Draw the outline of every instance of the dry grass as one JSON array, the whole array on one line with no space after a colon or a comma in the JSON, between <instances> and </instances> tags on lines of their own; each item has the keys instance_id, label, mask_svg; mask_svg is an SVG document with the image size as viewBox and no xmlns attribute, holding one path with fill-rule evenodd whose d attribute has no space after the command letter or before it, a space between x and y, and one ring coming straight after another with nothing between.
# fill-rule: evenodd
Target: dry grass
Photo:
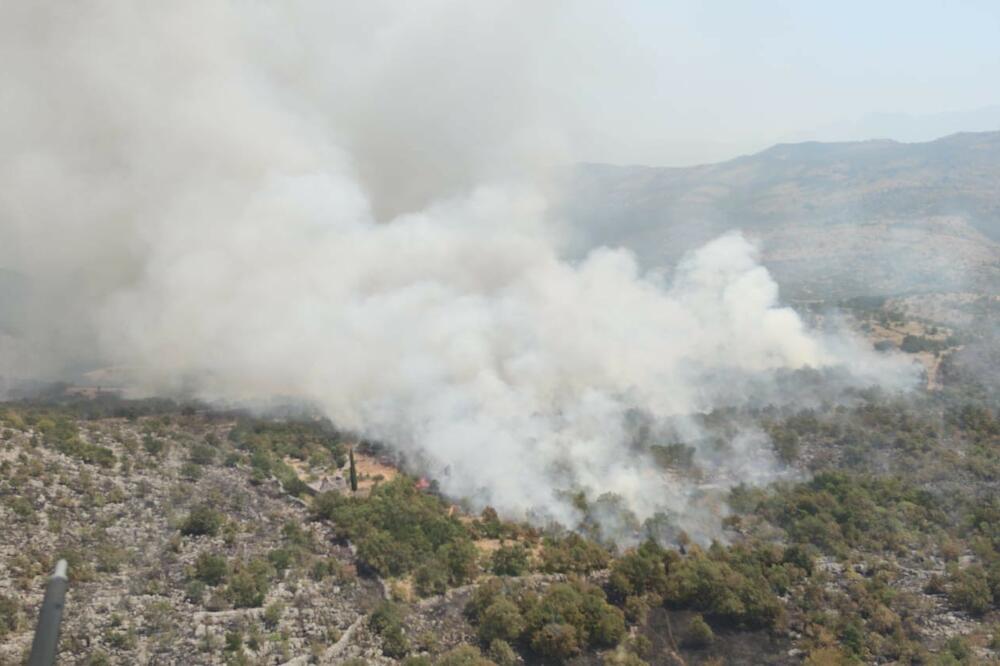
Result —
<instances>
[{"instance_id":1,"label":"dry grass","mask_svg":"<svg viewBox=\"0 0 1000 666\"><path fill-rule=\"evenodd\" d=\"M392 480L400 473L396 468L383 462L375 457L355 451L355 462L358 478L358 487L359 491L369 492L374 485L381 482L387 482Z\"/></svg>"}]
</instances>

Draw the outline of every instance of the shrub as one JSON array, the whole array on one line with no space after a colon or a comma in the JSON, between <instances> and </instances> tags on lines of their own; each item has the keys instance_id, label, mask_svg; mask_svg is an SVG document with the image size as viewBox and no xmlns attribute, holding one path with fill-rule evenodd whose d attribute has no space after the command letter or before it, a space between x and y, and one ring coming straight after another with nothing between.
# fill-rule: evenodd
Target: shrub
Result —
<instances>
[{"instance_id":1,"label":"shrub","mask_svg":"<svg viewBox=\"0 0 1000 666\"><path fill-rule=\"evenodd\" d=\"M384 577L401 575L410 570L414 558L412 552L405 545L394 541L393 537L387 532L375 529L367 533L357 541L357 556L360 564L366 569Z\"/></svg>"},{"instance_id":2,"label":"shrub","mask_svg":"<svg viewBox=\"0 0 1000 666\"><path fill-rule=\"evenodd\" d=\"M196 444L190 448L189 461L197 465L208 465L214 462L216 453L212 447L206 444Z\"/></svg>"},{"instance_id":3,"label":"shrub","mask_svg":"<svg viewBox=\"0 0 1000 666\"><path fill-rule=\"evenodd\" d=\"M605 656L603 662L604 666L649 666L648 662L635 654L620 648L618 650Z\"/></svg>"},{"instance_id":4,"label":"shrub","mask_svg":"<svg viewBox=\"0 0 1000 666\"><path fill-rule=\"evenodd\" d=\"M202 468L196 464L189 462L182 465L180 472L180 477L190 481L196 481L202 477Z\"/></svg>"},{"instance_id":5,"label":"shrub","mask_svg":"<svg viewBox=\"0 0 1000 666\"><path fill-rule=\"evenodd\" d=\"M722 620L749 627L758 628L773 626L782 615L784 609L763 574L753 569L753 563L743 563L741 572L724 559L724 553L720 550L711 557L698 550L673 564L667 577L664 599L675 607L690 608L715 616Z\"/></svg>"},{"instance_id":6,"label":"shrub","mask_svg":"<svg viewBox=\"0 0 1000 666\"><path fill-rule=\"evenodd\" d=\"M495 539L500 538L503 529L503 525L496 511L493 507L487 506L481 513L477 526L480 535L486 538Z\"/></svg>"},{"instance_id":7,"label":"shrub","mask_svg":"<svg viewBox=\"0 0 1000 666\"><path fill-rule=\"evenodd\" d=\"M507 642L503 640L496 639L490 643L488 653L489 658L498 666L515 666L518 662L517 654Z\"/></svg>"},{"instance_id":8,"label":"shrub","mask_svg":"<svg viewBox=\"0 0 1000 666\"><path fill-rule=\"evenodd\" d=\"M619 609L605 603L598 604L591 601L585 609L588 617L587 625L589 642L593 645L599 647L611 647L617 645L622 639L626 632L624 613Z\"/></svg>"},{"instance_id":9,"label":"shrub","mask_svg":"<svg viewBox=\"0 0 1000 666\"><path fill-rule=\"evenodd\" d=\"M955 635L947 640L944 647L950 655L960 662L965 663L971 655L972 651L968 643L964 637Z\"/></svg>"},{"instance_id":10,"label":"shrub","mask_svg":"<svg viewBox=\"0 0 1000 666\"><path fill-rule=\"evenodd\" d=\"M205 584L214 586L220 584L226 577L228 571L228 567L224 557L203 551L198 557L195 562L194 573L194 577Z\"/></svg>"},{"instance_id":11,"label":"shrub","mask_svg":"<svg viewBox=\"0 0 1000 666\"><path fill-rule=\"evenodd\" d=\"M438 556L446 565L448 571L449 581L452 585L462 585L474 579L478 571L477 563L478 557L478 551L473 543L469 539L461 538L441 546L438 551Z\"/></svg>"},{"instance_id":12,"label":"shrub","mask_svg":"<svg viewBox=\"0 0 1000 666\"><path fill-rule=\"evenodd\" d=\"M850 658L842 651L835 647L825 647L812 650L805 660L805 666L852 666L858 662Z\"/></svg>"},{"instance_id":13,"label":"shrub","mask_svg":"<svg viewBox=\"0 0 1000 666\"><path fill-rule=\"evenodd\" d=\"M951 576L950 585L947 593L950 601L953 605L974 615L981 615L987 612L991 607L993 598L986 572L979 565L974 565L957 571Z\"/></svg>"},{"instance_id":14,"label":"shrub","mask_svg":"<svg viewBox=\"0 0 1000 666\"><path fill-rule=\"evenodd\" d=\"M268 554L268 561L272 564L279 574L281 574L291 566L293 558L293 553L290 549L284 548L272 549Z\"/></svg>"},{"instance_id":15,"label":"shrub","mask_svg":"<svg viewBox=\"0 0 1000 666\"><path fill-rule=\"evenodd\" d=\"M193 507L184 521L181 526L181 533L185 535L203 535L216 536L223 521L222 515L217 511L206 505L198 505Z\"/></svg>"},{"instance_id":16,"label":"shrub","mask_svg":"<svg viewBox=\"0 0 1000 666\"><path fill-rule=\"evenodd\" d=\"M414 574L414 586L417 593L421 596L430 596L444 593L448 586L448 582L449 578L447 569L443 563L437 559L433 559L417 568Z\"/></svg>"},{"instance_id":17,"label":"shrub","mask_svg":"<svg viewBox=\"0 0 1000 666\"><path fill-rule=\"evenodd\" d=\"M624 607L624 611L629 622L636 624L644 624L650 608L650 605L645 596L629 596L625 598Z\"/></svg>"},{"instance_id":18,"label":"shrub","mask_svg":"<svg viewBox=\"0 0 1000 666\"><path fill-rule=\"evenodd\" d=\"M239 568L230 576L226 591L227 596L235 608L244 608L259 607L263 604L269 589L268 575L269 571L267 563L260 560L255 560Z\"/></svg>"},{"instance_id":19,"label":"shrub","mask_svg":"<svg viewBox=\"0 0 1000 666\"><path fill-rule=\"evenodd\" d=\"M284 605L280 602L276 601L267 606L263 614L263 620L266 627L272 630L277 627L284 611Z\"/></svg>"},{"instance_id":20,"label":"shrub","mask_svg":"<svg viewBox=\"0 0 1000 666\"><path fill-rule=\"evenodd\" d=\"M115 546L110 543L104 542L96 546L94 553L97 571L104 573L117 573L127 558L128 554L126 550Z\"/></svg>"},{"instance_id":21,"label":"shrub","mask_svg":"<svg viewBox=\"0 0 1000 666\"><path fill-rule=\"evenodd\" d=\"M16 600L6 596L0 595L0 639L2 639L9 633L16 631L20 625L21 619L21 609L20 605Z\"/></svg>"},{"instance_id":22,"label":"shrub","mask_svg":"<svg viewBox=\"0 0 1000 666\"><path fill-rule=\"evenodd\" d=\"M290 544L300 548L311 548L313 545L313 537L312 533L305 530L297 523L293 521L287 521L282 528L282 538Z\"/></svg>"},{"instance_id":23,"label":"shrub","mask_svg":"<svg viewBox=\"0 0 1000 666\"><path fill-rule=\"evenodd\" d=\"M382 650L385 655L392 658L403 658L410 649L402 628L403 610L399 605L385 600L376 607L369 619L369 626L382 638Z\"/></svg>"},{"instance_id":24,"label":"shrub","mask_svg":"<svg viewBox=\"0 0 1000 666\"><path fill-rule=\"evenodd\" d=\"M562 662L576 655L581 649L576 630L572 625L561 623L551 623L543 626L532 635L531 647L542 656L558 662Z\"/></svg>"},{"instance_id":25,"label":"shrub","mask_svg":"<svg viewBox=\"0 0 1000 666\"><path fill-rule=\"evenodd\" d=\"M525 623L518 606L507 598L499 598L490 605L483 613L479 621L478 635L483 643L488 644L497 639L510 642L517 642L525 628Z\"/></svg>"},{"instance_id":26,"label":"shrub","mask_svg":"<svg viewBox=\"0 0 1000 666\"><path fill-rule=\"evenodd\" d=\"M200 580L193 580L188 582L185 588L184 596L187 601L194 604L200 604L204 598L205 588L205 583Z\"/></svg>"},{"instance_id":27,"label":"shrub","mask_svg":"<svg viewBox=\"0 0 1000 666\"><path fill-rule=\"evenodd\" d=\"M86 666L108 666L111 662L109 656L103 650L98 649L90 654L86 662Z\"/></svg>"},{"instance_id":28,"label":"shrub","mask_svg":"<svg viewBox=\"0 0 1000 666\"><path fill-rule=\"evenodd\" d=\"M26 519L34 519L34 509L31 501L27 498L23 496L14 496L7 499L7 503L10 508L19 518Z\"/></svg>"},{"instance_id":29,"label":"shrub","mask_svg":"<svg viewBox=\"0 0 1000 666\"><path fill-rule=\"evenodd\" d=\"M490 605L504 594L504 582L497 578L488 578L475 587L465 609L466 614L474 621L478 620Z\"/></svg>"},{"instance_id":30,"label":"shrub","mask_svg":"<svg viewBox=\"0 0 1000 666\"><path fill-rule=\"evenodd\" d=\"M228 652L236 652L242 650L243 642L242 634L239 630L227 632L225 635L225 650Z\"/></svg>"},{"instance_id":31,"label":"shrub","mask_svg":"<svg viewBox=\"0 0 1000 666\"><path fill-rule=\"evenodd\" d=\"M496 666L493 662L483 656L477 647L469 645L461 645L442 654L436 662L436 666Z\"/></svg>"},{"instance_id":32,"label":"shrub","mask_svg":"<svg viewBox=\"0 0 1000 666\"><path fill-rule=\"evenodd\" d=\"M164 441L153 436L147 433L143 438L143 446L148 453L153 456L160 456L163 452L166 446Z\"/></svg>"},{"instance_id":33,"label":"shrub","mask_svg":"<svg viewBox=\"0 0 1000 666\"><path fill-rule=\"evenodd\" d=\"M430 657L425 655L418 655L414 656L408 656L401 662L402 666L434 666L434 663ZM363 662L360 666L367 666L367 662Z\"/></svg>"},{"instance_id":34,"label":"shrub","mask_svg":"<svg viewBox=\"0 0 1000 666\"><path fill-rule=\"evenodd\" d=\"M695 615L689 624L683 642L686 647L697 649L702 649L711 645L714 640L714 634L701 615Z\"/></svg>"},{"instance_id":35,"label":"shrub","mask_svg":"<svg viewBox=\"0 0 1000 666\"><path fill-rule=\"evenodd\" d=\"M398 604L387 601L383 601L373 610L369 620L369 625L376 633L381 634L388 627L395 624L401 624L403 620L403 608Z\"/></svg>"}]
</instances>

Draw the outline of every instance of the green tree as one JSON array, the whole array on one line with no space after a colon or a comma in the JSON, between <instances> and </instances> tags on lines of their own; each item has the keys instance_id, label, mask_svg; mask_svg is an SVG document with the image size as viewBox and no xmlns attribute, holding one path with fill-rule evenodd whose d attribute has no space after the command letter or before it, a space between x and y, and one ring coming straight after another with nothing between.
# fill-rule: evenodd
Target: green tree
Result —
<instances>
[{"instance_id":1,"label":"green tree","mask_svg":"<svg viewBox=\"0 0 1000 666\"><path fill-rule=\"evenodd\" d=\"M470 539L458 539L440 547L438 552L440 557L446 564L448 570L449 580L453 585L461 585L473 580L478 572L477 562L478 558L478 551Z\"/></svg>"},{"instance_id":2,"label":"green tree","mask_svg":"<svg viewBox=\"0 0 1000 666\"><path fill-rule=\"evenodd\" d=\"M349 450L349 481L352 492L356 492L358 488L358 483L355 459L353 451L353 446Z\"/></svg>"},{"instance_id":3,"label":"green tree","mask_svg":"<svg viewBox=\"0 0 1000 666\"><path fill-rule=\"evenodd\" d=\"M412 565L412 555L405 543L398 542L387 532L375 529L369 532L358 541L357 548L357 555L361 564L368 569L383 577L394 576L405 573Z\"/></svg>"},{"instance_id":4,"label":"green tree","mask_svg":"<svg viewBox=\"0 0 1000 666\"><path fill-rule=\"evenodd\" d=\"M502 546L495 551L491 558L491 567L494 574L504 576L521 576L529 569L528 554L526 548L522 545L517 543L507 546Z\"/></svg>"}]
</instances>

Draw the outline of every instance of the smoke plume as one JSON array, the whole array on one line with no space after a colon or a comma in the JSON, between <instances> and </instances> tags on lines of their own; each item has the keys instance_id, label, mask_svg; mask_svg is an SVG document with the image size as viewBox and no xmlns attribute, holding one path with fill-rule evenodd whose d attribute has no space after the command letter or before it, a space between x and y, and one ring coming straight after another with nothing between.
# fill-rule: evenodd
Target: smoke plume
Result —
<instances>
[{"instance_id":1,"label":"smoke plume","mask_svg":"<svg viewBox=\"0 0 1000 666\"><path fill-rule=\"evenodd\" d=\"M17 316L20 343L1 348L7 373L55 374L104 364L124 368L134 385L150 392L185 392L227 401L254 401L281 394L311 400L339 425L387 441L440 481L445 491L506 512L572 522L579 517L565 492L580 488L594 497L613 492L639 520L661 512L688 517L701 492L692 482L650 471L648 452L629 444L628 415L637 412L679 431L726 482L766 480L779 470L761 433L739 432L722 452L697 445L700 427L686 418L724 404L745 404L755 383L786 369L847 367L861 383L905 371L869 355L845 335L814 332L779 302L776 284L758 261L754 244L734 231L691 253L670 273L642 273L628 251L600 247L573 264L559 258L560 234L548 219L542 166L559 161L561 139L545 80L547 34L558 23L558 5L434 2L414 6L377 3L81 0L62 4L14 0L0 8L1 117L0 264L28 280L28 300Z\"/></svg>"}]
</instances>

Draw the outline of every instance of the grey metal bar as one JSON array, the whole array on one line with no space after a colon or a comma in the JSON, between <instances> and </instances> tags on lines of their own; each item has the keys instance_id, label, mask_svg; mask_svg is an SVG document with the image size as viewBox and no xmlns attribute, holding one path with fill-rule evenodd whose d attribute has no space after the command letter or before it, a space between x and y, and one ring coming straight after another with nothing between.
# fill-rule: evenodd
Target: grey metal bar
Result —
<instances>
[{"instance_id":1,"label":"grey metal bar","mask_svg":"<svg viewBox=\"0 0 1000 666\"><path fill-rule=\"evenodd\" d=\"M62 615L68 582L67 575L67 560L59 560L52 576L49 581L39 615L38 622L32 645L28 666L53 666L58 650L58 642Z\"/></svg>"}]
</instances>

